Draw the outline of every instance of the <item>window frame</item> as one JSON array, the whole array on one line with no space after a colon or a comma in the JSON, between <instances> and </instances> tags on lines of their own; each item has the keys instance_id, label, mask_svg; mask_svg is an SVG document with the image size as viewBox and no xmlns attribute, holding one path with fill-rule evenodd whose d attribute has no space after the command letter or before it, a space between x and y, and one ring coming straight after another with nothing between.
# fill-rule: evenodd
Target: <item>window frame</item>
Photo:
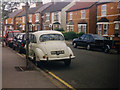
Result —
<instances>
[{"instance_id":1,"label":"window frame","mask_svg":"<svg viewBox=\"0 0 120 90\"><path fill-rule=\"evenodd\" d=\"M85 14L86 16L85 11L85 10L81 10L81 19L85 19Z\"/></svg>"},{"instance_id":2,"label":"window frame","mask_svg":"<svg viewBox=\"0 0 120 90\"><path fill-rule=\"evenodd\" d=\"M57 12L55 13L54 14L54 21L58 21L59 17L58 19L59 16Z\"/></svg>"},{"instance_id":3,"label":"window frame","mask_svg":"<svg viewBox=\"0 0 120 90\"><path fill-rule=\"evenodd\" d=\"M107 14L107 5L105 4L101 6L101 16L106 16ZM105 14L104 15L104 13L105 13Z\"/></svg>"},{"instance_id":4,"label":"window frame","mask_svg":"<svg viewBox=\"0 0 120 90\"><path fill-rule=\"evenodd\" d=\"M50 13L46 13L46 21L49 21L50 19Z\"/></svg>"},{"instance_id":5,"label":"window frame","mask_svg":"<svg viewBox=\"0 0 120 90\"><path fill-rule=\"evenodd\" d=\"M36 13L35 16L35 21L38 22L39 20L39 13Z\"/></svg>"},{"instance_id":6,"label":"window frame","mask_svg":"<svg viewBox=\"0 0 120 90\"><path fill-rule=\"evenodd\" d=\"M29 22L32 22L32 14L30 14L29 17Z\"/></svg>"},{"instance_id":7,"label":"window frame","mask_svg":"<svg viewBox=\"0 0 120 90\"><path fill-rule=\"evenodd\" d=\"M72 20L73 16L72 18L73 14L74 13L70 12L70 16L69 20Z\"/></svg>"},{"instance_id":8,"label":"window frame","mask_svg":"<svg viewBox=\"0 0 120 90\"><path fill-rule=\"evenodd\" d=\"M98 24L98 34L101 35L102 33L102 24Z\"/></svg>"},{"instance_id":9,"label":"window frame","mask_svg":"<svg viewBox=\"0 0 120 90\"><path fill-rule=\"evenodd\" d=\"M103 31L103 35L108 35L108 25L109 24L103 24ZM104 28L105 25L106 25L106 28ZM107 33L105 33L105 29L106 31Z\"/></svg>"}]
</instances>

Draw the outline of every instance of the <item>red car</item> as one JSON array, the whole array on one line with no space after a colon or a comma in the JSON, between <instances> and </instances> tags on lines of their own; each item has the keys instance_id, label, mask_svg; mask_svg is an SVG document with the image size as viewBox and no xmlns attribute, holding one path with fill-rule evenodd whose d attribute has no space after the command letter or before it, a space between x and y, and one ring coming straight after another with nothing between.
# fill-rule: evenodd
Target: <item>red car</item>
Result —
<instances>
[{"instance_id":1,"label":"red car","mask_svg":"<svg viewBox=\"0 0 120 90\"><path fill-rule=\"evenodd\" d=\"M6 46L12 47L14 37L21 32L18 30L9 30L11 31L7 31L6 34L5 40Z\"/></svg>"}]
</instances>

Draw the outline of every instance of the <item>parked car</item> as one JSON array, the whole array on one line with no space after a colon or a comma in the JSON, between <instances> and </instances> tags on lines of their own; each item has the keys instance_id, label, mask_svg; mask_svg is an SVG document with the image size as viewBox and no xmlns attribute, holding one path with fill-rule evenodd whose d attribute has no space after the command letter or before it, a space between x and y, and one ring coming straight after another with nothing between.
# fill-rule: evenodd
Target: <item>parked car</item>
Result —
<instances>
[{"instance_id":1,"label":"parked car","mask_svg":"<svg viewBox=\"0 0 120 90\"><path fill-rule=\"evenodd\" d=\"M111 50L117 50L115 51L120 52L120 41L109 40L104 37L100 35L94 34L83 34L80 38L76 38L72 40L74 41L72 43L74 48L78 48L76 47L80 46L84 47L88 50L95 48L99 48L103 50L105 50L103 51L107 53Z\"/></svg>"},{"instance_id":2,"label":"parked car","mask_svg":"<svg viewBox=\"0 0 120 90\"><path fill-rule=\"evenodd\" d=\"M5 40L5 31L3 31L3 36L2 35L2 31L0 31L0 34L1 42L3 37L3 41Z\"/></svg>"},{"instance_id":3,"label":"parked car","mask_svg":"<svg viewBox=\"0 0 120 90\"><path fill-rule=\"evenodd\" d=\"M13 40L13 47L14 51L15 49L20 53L25 53L26 52L25 48L26 40L26 34L24 33L19 33ZM29 34L29 39L31 35L32 34Z\"/></svg>"},{"instance_id":4,"label":"parked car","mask_svg":"<svg viewBox=\"0 0 120 90\"><path fill-rule=\"evenodd\" d=\"M5 40L6 46L12 47L13 43L14 36L15 38L17 34L21 32L18 30L10 30L6 32L6 35Z\"/></svg>"},{"instance_id":5,"label":"parked car","mask_svg":"<svg viewBox=\"0 0 120 90\"><path fill-rule=\"evenodd\" d=\"M45 31L41 31L33 32L35 33L31 34L31 38L29 46L29 54L33 59L36 63L36 64L40 61L64 61L65 65L70 65L71 61L71 59L75 58L75 57L71 49L66 45L63 34L61 32L50 30L49 31L47 30Z\"/></svg>"}]
</instances>

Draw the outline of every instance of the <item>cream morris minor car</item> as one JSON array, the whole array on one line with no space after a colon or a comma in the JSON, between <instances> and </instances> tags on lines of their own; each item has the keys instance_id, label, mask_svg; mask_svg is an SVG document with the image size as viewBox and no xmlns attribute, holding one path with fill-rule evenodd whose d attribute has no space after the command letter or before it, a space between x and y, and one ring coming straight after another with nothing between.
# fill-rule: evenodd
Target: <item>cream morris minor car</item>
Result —
<instances>
[{"instance_id":1,"label":"cream morris minor car","mask_svg":"<svg viewBox=\"0 0 120 90\"><path fill-rule=\"evenodd\" d=\"M66 45L63 34L61 32L50 30L49 31L48 30L44 31L39 31L32 33L30 42L29 47L29 54L37 64L40 61L64 61L65 65L70 65L71 61L71 59L75 58L75 57L71 49Z\"/></svg>"}]
</instances>

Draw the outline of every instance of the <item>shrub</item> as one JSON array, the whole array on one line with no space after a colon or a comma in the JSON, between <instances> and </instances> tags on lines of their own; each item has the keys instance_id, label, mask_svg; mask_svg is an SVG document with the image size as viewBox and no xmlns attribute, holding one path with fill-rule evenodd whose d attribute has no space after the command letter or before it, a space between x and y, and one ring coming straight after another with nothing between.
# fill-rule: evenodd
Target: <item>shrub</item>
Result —
<instances>
[{"instance_id":1,"label":"shrub","mask_svg":"<svg viewBox=\"0 0 120 90\"><path fill-rule=\"evenodd\" d=\"M81 32L76 35L79 37L80 37L84 34L86 33L83 32Z\"/></svg>"},{"instance_id":2,"label":"shrub","mask_svg":"<svg viewBox=\"0 0 120 90\"><path fill-rule=\"evenodd\" d=\"M65 30L62 28L57 28L54 30L62 32Z\"/></svg>"},{"instance_id":3,"label":"shrub","mask_svg":"<svg viewBox=\"0 0 120 90\"><path fill-rule=\"evenodd\" d=\"M75 32L71 31L72 32L67 32L63 33L66 40L71 40L77 37L77 34Z\"/></svg>"}]
</instances>

